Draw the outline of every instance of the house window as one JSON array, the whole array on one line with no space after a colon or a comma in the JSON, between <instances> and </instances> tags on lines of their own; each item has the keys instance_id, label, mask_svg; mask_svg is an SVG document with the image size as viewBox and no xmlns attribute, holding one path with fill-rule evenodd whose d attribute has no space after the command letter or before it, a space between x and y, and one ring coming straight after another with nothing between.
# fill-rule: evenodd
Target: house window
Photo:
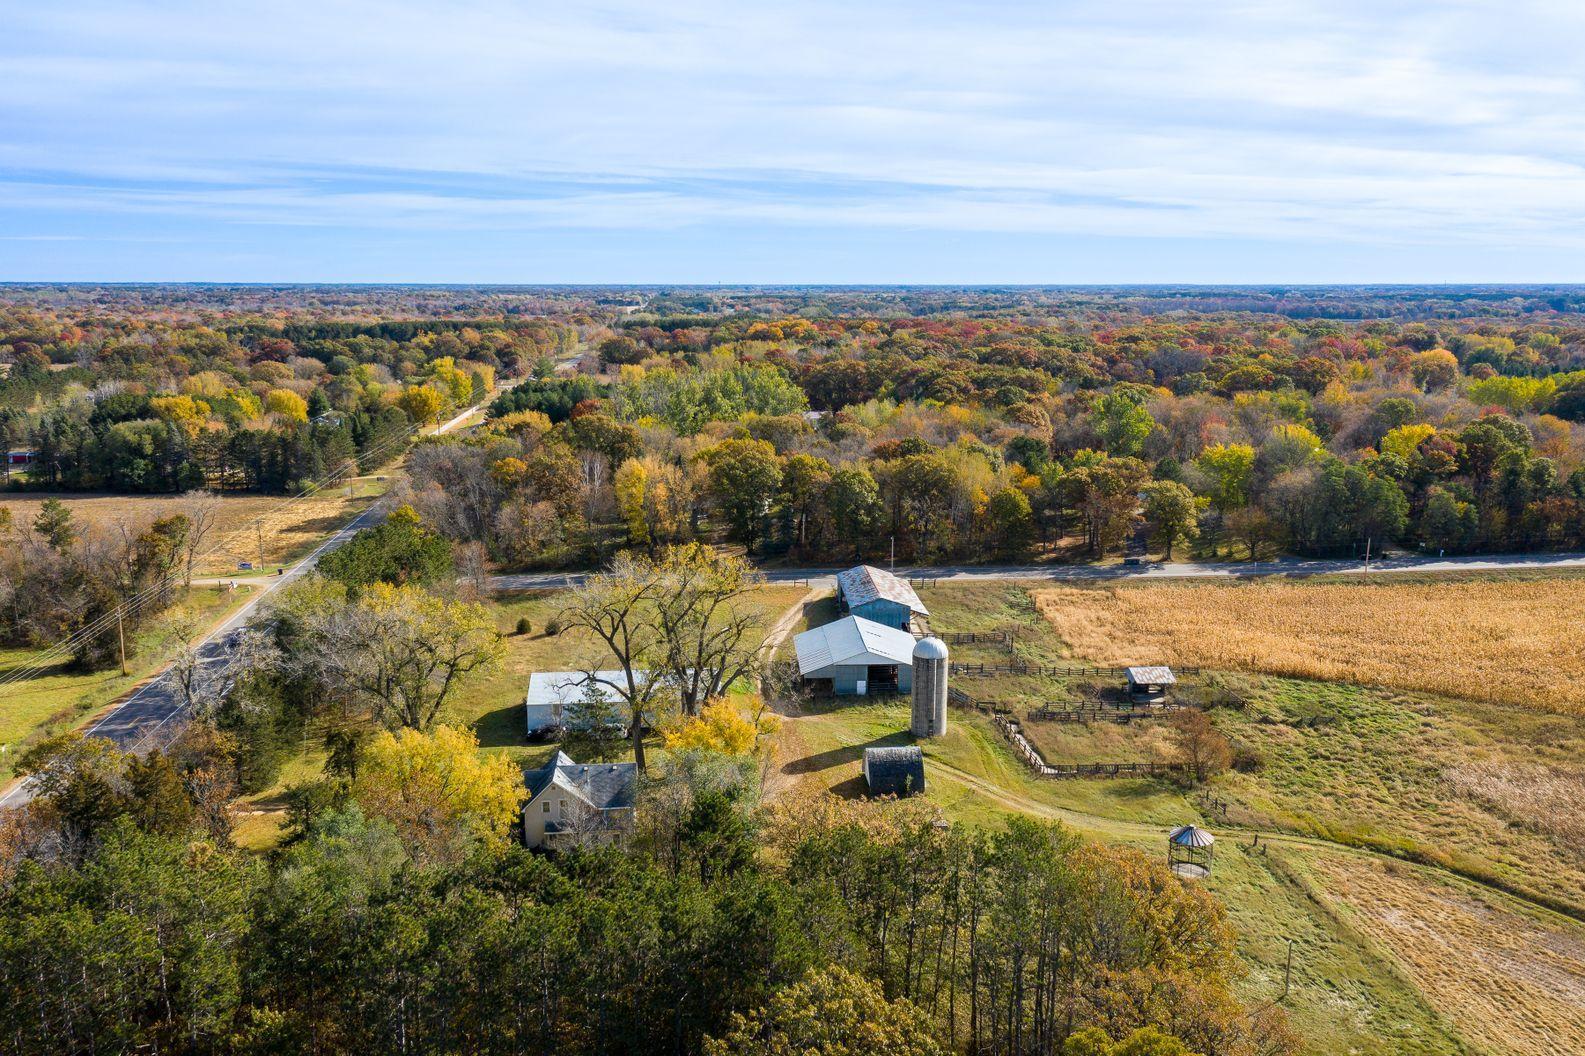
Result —
<instances>
[{"instance_id":1,"label":"house window","mask_svg":"<svg viewBox=\"0 0 1585 1056\"><path fill-rule=\"evenodd\" d=\"M544 801L542 805L542 812L548 814L550 811L550 801Z\"/></svg>"}]
</instances>

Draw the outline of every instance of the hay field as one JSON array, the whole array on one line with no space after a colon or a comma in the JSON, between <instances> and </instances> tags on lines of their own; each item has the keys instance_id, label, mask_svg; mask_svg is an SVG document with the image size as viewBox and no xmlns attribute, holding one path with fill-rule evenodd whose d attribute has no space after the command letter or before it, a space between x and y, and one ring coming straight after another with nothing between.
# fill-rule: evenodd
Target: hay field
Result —
<instances>
[{"instance_id":1,"label":"hay field","mask_svg":"<svg viewBox=\"0 0 1585 1056\"><path fill-rule=\"evenodd\" d=\"M1565 918L1523 914L1510 902L1469 887L1438 882L1421 872L1386 862L1325 856L1314 863L1324 878L1324 897L1342 903L1352 924L1391 955L1440 1017L1482 1052L1537 1056L1585 1052L1585 929Z\"/></svg>"},{"instance_id":2,"label":"hay field","mask_svg":"<svg viewBox=\"0 0 1585 1056\"><path fill-rule=\"evenodd\" d=\"M285 563L300 556L352 519L383 487L370 477L355 481L350 499L346 487L291 503L281 496L223 495L216 525L203 543L204 550L214 549L195 571L217 575L234 572L241 561L258 562L259 540L254 524L261 519L264 563ZM10 509L17 524L31 524L45 500L55 498L66 504L80 525L110 527L120 522L139 528L158 518L183 512L186 500L174 495L109 495L66 493L29 493L20 497L8 494L0 498L0 508Z\"/></svg>"},{"instance_id":3,"label":"hay field","mask_svg":"<svg viewBox=\"0 0 1585 1056\"><path fill-rule=\"evenodd\" d=\"M1576 714L1585 710L1585 579L1562 577L1548 579L1359 584L1263 580L1233 584L1178 583L1094 588L1054 587L1032 591L1039 611L1078 658L1101 664L1180 663L1436 693Z\"/></svg>"}]
</instances>

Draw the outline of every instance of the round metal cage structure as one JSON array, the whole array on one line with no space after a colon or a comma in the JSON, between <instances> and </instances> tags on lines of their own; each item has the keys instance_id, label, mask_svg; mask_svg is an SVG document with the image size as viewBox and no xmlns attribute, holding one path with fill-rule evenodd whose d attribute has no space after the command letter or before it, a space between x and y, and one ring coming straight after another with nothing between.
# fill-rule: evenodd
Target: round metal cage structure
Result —
<instances>
[{"instance_id":1,"label":"round metal cage structure","mask_svg":"<svg viewBox=\"0 0 1585 1056\"><path fill-rule=\"evenodd\" d=\"M1191 824L1173 829L1168 836L1168 846L1167 863L1170 871L1176 875L1188 879L1201 879L1210 875L1213 862L1215 837L1207 831Z\"/></svg>"}]
</instances>

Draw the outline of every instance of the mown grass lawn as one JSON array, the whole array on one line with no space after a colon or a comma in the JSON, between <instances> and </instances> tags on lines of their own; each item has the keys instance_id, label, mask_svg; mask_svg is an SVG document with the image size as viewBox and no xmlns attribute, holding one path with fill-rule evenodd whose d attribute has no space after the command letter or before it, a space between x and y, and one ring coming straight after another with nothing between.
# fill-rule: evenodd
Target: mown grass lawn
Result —
<instances>
[{"instance_id":1,"label":"mown grass lawn","mask_svg":"<svg viewBox=\"0 0 1585 1056\"><path fill-rule=\"evenodd\" d=\"M534 671L575 670L586 664L611 665L604 644L589 633L565 629L554 635L546 632L567 600L563 591L535 591L504 594L486 602L505 638L506 654L498 670L464 683L443 710L440 722L470 728L476 734L482 752L504 755L526 769L544 764L559 746L527 740L523 704L530 676ZM242 845L262 851L277 843L288 788L320 778L324 761L324 730L316 728L305 739L303 750L289 760L275 782L266 790L238 800L234 838ZM805 588L774 586L756 590L749 600L768 631L780 615L806 595ZM646 751L660 750L660 737L655 736L646 741ZM516 633L519 619L529 620L529 633ZM630 750L624 749L616 758L631 759Z\"/></svg>"}]
</instances>

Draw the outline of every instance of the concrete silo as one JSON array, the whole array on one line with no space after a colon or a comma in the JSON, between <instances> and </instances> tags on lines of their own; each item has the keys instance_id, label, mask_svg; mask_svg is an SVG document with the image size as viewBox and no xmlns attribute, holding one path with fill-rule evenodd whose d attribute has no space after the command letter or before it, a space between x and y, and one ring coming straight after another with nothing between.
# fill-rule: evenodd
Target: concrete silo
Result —
<instances>
[{"instance_id":1,"label":"concrete silo","mask_svg":"<svg viewBox=\"0 0 1585 1056\"><path fill-rule=\"evenodd\" d=\"M911 732L917 738L939 737L945 733L947 721L948 676L949 656L946 644L937 637L927 637L917 642L912 653L912 709Z\"/></svg>"}]
</instances>

